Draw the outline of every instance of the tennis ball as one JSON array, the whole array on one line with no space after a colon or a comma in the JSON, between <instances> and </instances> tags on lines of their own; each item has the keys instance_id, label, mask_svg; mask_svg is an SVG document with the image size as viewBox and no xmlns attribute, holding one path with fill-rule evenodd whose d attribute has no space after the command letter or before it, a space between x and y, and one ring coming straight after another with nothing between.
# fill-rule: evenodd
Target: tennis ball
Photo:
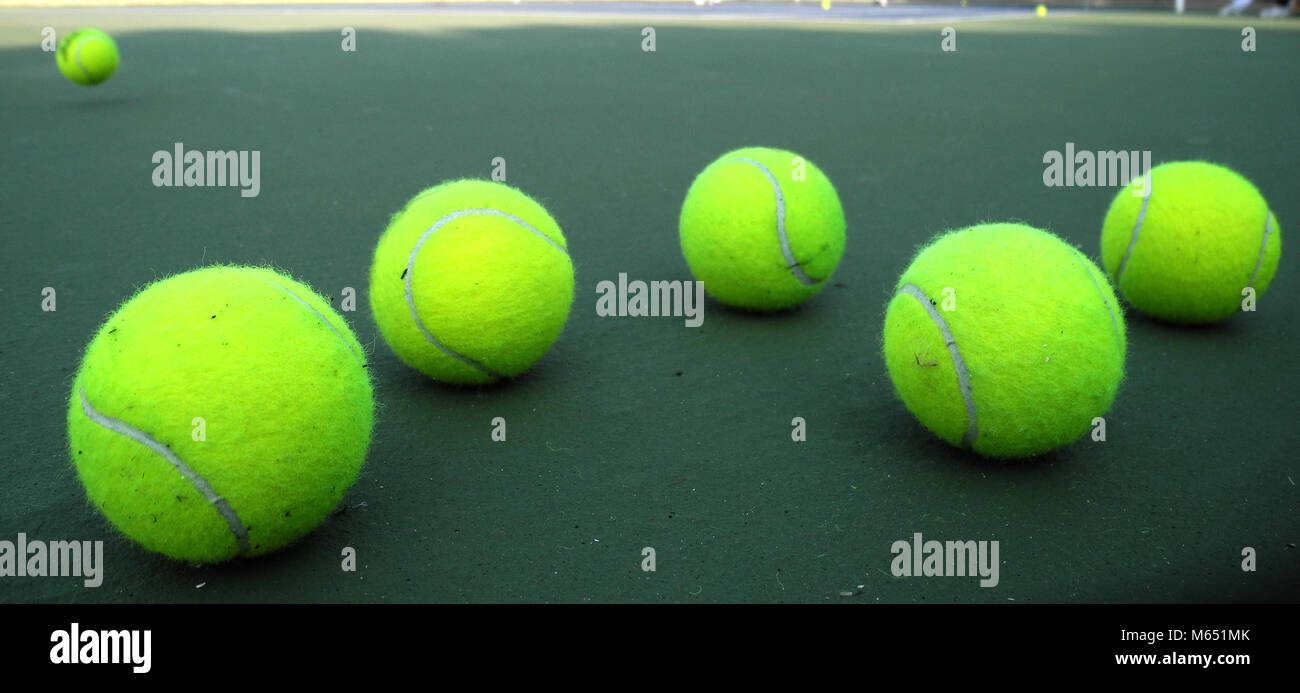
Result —
<instances>
[{"instance_id":1,"label":"tennis ball","mask_svg":"<svg viewBox=\"0 0 1300 693\"><path fill-rule=\"evenodd\" d=\"M540 203L506 184L480 180L458 180L437 185L418 194L393 218L376 246L370 277L370 304L374 318L386 342L405 363L437 380L456 384L483 384L523 373L546 353L562 331L573 300L574 270L561 229Z\"/></svg>"},{"instance_id":2,"label":"tennis ball","mask_svg":"<svg viewBox=\"0 0 1300 693\"><path fill-rule=\"evenodd\" d=\"M760 311L780 310L795 306L820 291L837 267L845 246L845 217L832 182L811 162L786 150L751 147L731 151L710 164L695 178L688 191L680 213L679 234L683 254L695 278L703 283L706 291L717 300L735 307Z\"/></svg>"},{"instance_id":3,"label":"tennis ball","mask_svg":"<svg viewBox=\"0 0 1300 693\"><path fill-rule=\"evenodd\" d=\"M86 28L77 30L64 36L57 46L56 61L59 69L66 78L78 84L90 86L101 83L110 78L119 64L119 57L116 45L111 37L99 30Z\"/></svg>"},{"instance_id":4,"label":"tennis ball","mask_svg":"<svg viewBox=\"0 0 1300 693\"><path fill-rule=\"evenodd\" d=\"M945 441L991 458L1022 458L1044 453L1076 440L1111 406L1122 377L1127 344L1121 308L1104 274L1080 252L1047 232L1019 224L986 224L943 234L920 252L899 279L886 313L883 337L884 355L890 377L901 400L919 421Z\"/></svg>"},{"instance_id":5,"label":"tennis ball","mask_svg":"<svg viewBox=\"0 0 1300 693\"><path fill-rule=\"evenodd\" d=\"M75 378L68 413L69 450L89 498L115 527L145 548L187 562L210 563L271 552L307 534L330 514L356 477L369 447L374 405L363 349L344 320L324 299L307 286L266 268L215 266L165 278L145 288L118 309L91 340Z\"/></svg>"},{"instance_id":6,"label":"tennis ball","mask_svg":"<svg viewBox=\"0 0 1300 693\"><path fill-rule=\"evenodd\" d=\"M1101 235L1102 265L1129 304L1146 314L1172 322L1193 324L1216 322L1242 310L1243 290L1252 286L1257 296L1263 294L1273 280L1281 254L1281 229L1262 195L1251 182L1228 168L1204 161L1164 163L1119 191L1106 214Z\"/></svg>"},{"instance_id":7,"label":"tennis ball","mask_svg":"<svg viewBox=\"0 0 1300 693\"><path fill-rule=\"evenodd\" d=\"M1036 14L1040 19L1046 16L1048 12L1048 8L1043 4L1039 4L1036 8Z\"/></svg>"}]
</instances>

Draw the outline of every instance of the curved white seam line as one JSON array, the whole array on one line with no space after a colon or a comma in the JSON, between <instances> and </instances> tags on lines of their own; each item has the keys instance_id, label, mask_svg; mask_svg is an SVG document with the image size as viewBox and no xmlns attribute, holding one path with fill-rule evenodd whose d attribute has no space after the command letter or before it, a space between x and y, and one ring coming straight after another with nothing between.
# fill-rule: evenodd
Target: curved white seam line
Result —
<instances>
[{"instance_id":1,"label":"curved white seam line","mask_svg":"<svg viewBox=\"0 0 1300 693\"><path fill-rule=\"evenodd\" d=\"M905 293L915 298L926 311L932 321L940 331L951 356L958 380L958 384L964 401L967 414L968 424L962 443L964 448L971 449L978 436L978 421L968 371L949 327L934 305L921 289L913 284L907 284L899 288L900 293Z\"/></svg>"},{"instance_id":2,"label":"curved white seam line","mask_svg":"<svg viewBox=\"0 0 1300 693\"><path fill-rule=\"evenodd\" d=\"M237 515L224 498L219 495L206 480L183 461L169 448L143 432L118 419L104 415L91 406L82 387L80 393L83 411L90 420L113 432L117 433L146 446L164 458L178 471L211 503L225 519L240 548L240 553L247 553L250 549L249 537L246 529Z\"/></svg>"},{"instance_id":3,"label":"curved white seam line","mask_svg":"<svg viewBox=\"0 0 1300 693\"><path fill-rule=\"evenodd\" d=\"M1273 216L1270 210L1267 217L1263 241L1261 245L1261 249L1257 258L1257 262L1248 284L1247 287L1253 287L1260 269L1267 249L1270 236L1272 234Z\"/></svg>"},{"instance_id":4,"label":"curved white seam line","mask_svg":"<svg viewBox=\"0 0 1300 693\"><path fill-rule=\"evenodd\" d=\"M1121 340L1120 338L1119 316L1115 308L1111 304L1106 295L1106 291L1099 284L1095 275L1089 268L1090 261L1079 250L1071 248L1075 251L1074 256L1075 261L1089 278L1111 317L1114 336L1118 346Z\"/></svg>"},{"instance_id":5,"label":"curved white seam line","mask_svg":"<svg viewBox=\"0 0 1300 693\"><path fill-rule=\"evenodd\" d=\"M81 52L84 45L87 41L99 39L91 38L86 40L78 42L74 56L74 60L83 73L91 84L96 84L97 82L95 78L83 64L81 58Z\"/></svg>"},{"instance_id":6,"label":"curved white seam line","mask_svg":"<svg viewBox=\"0 0 1300 693\"><path fill-rule=\"evenodd\" d=\"M1126 250L1116 274L1116 278L1115 282L1118 287L1129 260L1138 240L1138 237L1144 222L1145 217L1152 194L1153 178L1147 173L1146 191L1132 234L1129 246Z\"/></svg>"},{"instance_id":7,"label":"curved white seam line","mask_svg":"<svg viewBox=\"0 0 1300 693\"><path fill-rule=\"evenodd\" d=\"M497 209L464 209L447 214L436 221L422 234L415 244L408 258L408 262L404 276L405 298L415 324L427 341L448 356L493 377L505 376L472 359L456 352L445 346L433 336L420 319L415 303L412 285L414 264L423 245L432 234L449 222L461 217L477 214L485 214L504 218L526 229L567 256L567 250L553 239L518 217Z\"/></svg>"},{"instance_id":8,"label":"curved white seam line","mask_svg":"<svg viewBox=\"0 0 1300 693\"><path fill-rule=\"evenodd\" d=\"M786 211L783 193L779 183L776 178L768 168L758 161L744 157L737 157L730 160L748 164L755 167L767 177L774 191L776 204L776 221L778 237L782 252L788 268L796 280L807 286L812 286L820 282L809 277L804 271L794 256L790 245L785 226Z\"/></svg>"},{"instance_id":9,"label":"curved white seam line","mask_svg":"<svg viewBox=\"0 0 1300 693\"><path fill-rule=\"evenodd\" d=\"M264 277L259 277L265 282L281 290L293 298L328 326L345 346L364 367L365 360L363 355L358 353L356 349L336 326L323 315L300 296L289 288L283 285Z\"/></svg>"}]
</instances>

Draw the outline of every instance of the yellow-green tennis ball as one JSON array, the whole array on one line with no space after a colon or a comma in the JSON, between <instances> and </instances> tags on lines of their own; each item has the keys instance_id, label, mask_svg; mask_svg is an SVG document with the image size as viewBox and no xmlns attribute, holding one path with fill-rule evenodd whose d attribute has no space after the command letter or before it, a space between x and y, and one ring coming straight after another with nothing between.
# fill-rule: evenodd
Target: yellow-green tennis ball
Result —
<instances>
[{"instance_id":1,"label":"yellow-green tennis ball","mask_svg":"<svg viewBox=\"0 0 1300 693\"><path fill-rule=\"evenodd\" d=\"M543 206L518 190L501 183L479 180L458 180L434 186L416 195L393 219L377 244L370 275L370 304L376 322L387 343L405 363L439 381L462 384L483 384L523 373L548 351L563 329L573 301L574 270L561 229Z\"/></svg>"},{"instance_id":2,"label":"yellow-green tennis ball","mask_svg":"<svg viewBox=\"0 0 1300 693\"><path fill-rule=\"evenodd\" d=\"M947 233L923 248L898 281L886 314L883 338L886 366L899 397L919 421L947 442L994 458L1020 458L1040 454L1070 443L1084 434L1111 407L1123 374L1126 346L1125 326L1119 304L1104 274L1084 255L1052 234L1020 224L987 224Z\"/></svg>"},{"instance_id":3,"label":"yellow-green tennis ball","mask_svg":"<svg viewBox=\"0 0 1300 693\"><path fill-rule=\"evenodd\" d=\"M691 184L680 212L679 231L682 252L693 274L712 297L731 306L758 311L782 310L799 304L824 288L839 262L845 246L845 220L840 201L830 180L811 162L789 151L749 146L725 154L702 171Z\"/></svg>"},{"instance_id":4,"label":"yellow-green tennis ball","mask_svg":"<svg viewBox=\"0 0 1300 693\"><path fill-rule=\"evenodd\" d=\"M77 30L64 36L57 46L56 61L59 69L66 78L78 84L90 86L104 82L112 76L119 64L119 56L116 45L111 37L99 30L86 28Z\"/></svg>"},{"instance_id":5,"label":"yellow-green tennis ball","mask_svg":"<svg viewBox=\"0 0 1300 693\"><path fill-rule=\"evenodd\" d=\"M88 345L71 393L68 423L71 456L90 500L120 531L146 548L179 560L205 563L269 553L306 535L332 512L359 472L370 442L374 405L364 351L344 319L313 289L267 268L214 266L162 279L142 290L111 315Z\"/></svg>"},{"instance_id":6,"label":"yellow-green tennis ball","mask_svg":"<svg viewBox=\"0 0 1300 693\"><path fill-rule=\"evenodd\" d=\"M1039 18L1043 18L1047 15L1048 11L1047 7L1043 4L1039 4L1036 8L1036 14Z\"/></svg>"},{"instance_id":7,"label":"yellow-green tennis ball","mask_svg":"<svg viewBox=\"0 0 1300 693\"><path fill-rule=\"evenodd\" d=\"M1256 297L1264 293L1276 273L1281 251L1281 229L1264 198L1251 182L1226 167L1203 161L1163 163L1119 191L1106 214L1101 236L1102 265L1127 301L1141 312L1172 322L1188 324L1218 322L1241 310L1247 287L1253 288Z\"/></svg>"}]
</instances>

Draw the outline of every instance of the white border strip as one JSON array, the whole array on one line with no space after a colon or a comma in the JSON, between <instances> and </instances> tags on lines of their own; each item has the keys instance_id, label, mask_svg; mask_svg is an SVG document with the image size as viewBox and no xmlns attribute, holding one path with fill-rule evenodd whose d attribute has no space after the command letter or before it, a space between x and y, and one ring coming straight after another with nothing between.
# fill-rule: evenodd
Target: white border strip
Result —
<instances>
[{"instance_id":1,"label":"white border strip","mask_svg":"<svg viewBox=\"0 0 1300 693\"><path fill-rule=\"evenodd\" d=\"M141 431L120 420L103 414L90 405L83 387L79 393L84 414L92 421L113 432L117 433L146 446L165 459L178 471L212 504L225 519L239 546L240 553L245 554L251 549L247 530L240 519L224 498L220 496L206 480L182 460L168 447Z\"/></svg>"},{"instance_id":2,"label":"white border strip","mask_svg":"<svg viewBox=\"0 0 1300 693\"><path fill-rule=\"evenodd\" d=\"M900 287L899 292L907 294L916 299L926 311L931 320L940 331L951 356L958 380L958 384L964 401L967 414L968 425L961 445L967 449L973 449L974 443L978 436L978 420L968 371L949 326L940 314L936 307L919 287L910 283Z\"/></svg>"},{"instance_id":3,"label":"white border strip","mask_svg":"<svg viewBox=\"0 0 1300 693\"><path fill-rule=\"evenodd\" d=\"M1257 262L1249 280L1248 287L1254 287L1263 260L1265 256L1269 241L1273 231L1273 214L1269 210L1266 222L1261 248L1257 258Z\"/></svg>"},{"instance_id":4,"label":"white border strip","mask_svg":"<svg viewBox=\"0 0 1300 693\"><path fill-rule=\"evenodd\" d=\"M806 274L793 254L789 241L785 224L786 216L786 210L783 192L778 181L773 173L764 165L756 160L745 157L738 157L727 160L748 164L758 169L768 180L773 189L776 206L776 224L778 239L787 267L796 280L806 286L814 286L820 282L813 279Z\"/></svg>"},{"instance_id":5,"label":"white border strip","mask_svg":"<svg viewBox=\"0 0 1300 693\"><path fill-rule=\"evenodd\" d=\"M1130 258L1136 246L1145 218L1153 192L1153 176L1148 172L1147 177L1145 194L1132 232L1129 246L1126 250L1116 274L1116 286L1119 286Z\"/></svg>"}]
</instances>

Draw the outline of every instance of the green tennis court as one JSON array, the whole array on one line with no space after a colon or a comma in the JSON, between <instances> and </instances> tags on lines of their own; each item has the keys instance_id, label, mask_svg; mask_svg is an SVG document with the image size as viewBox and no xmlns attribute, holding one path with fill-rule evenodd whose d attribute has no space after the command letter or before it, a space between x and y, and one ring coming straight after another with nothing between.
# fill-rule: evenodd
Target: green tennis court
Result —
<instances>
[{"instance_id":1,"label":"green tennis court","mask_svg":"<svg viewBox=\"0 0 1300 693\"><path fill-rule=\"evenodd\" d=\"M1045 186L1044 157L1053 151L1149 151L1153 163L1205 158L1234 168L1258 185L1285 236L1300 221L1295 160L1300 143L1300 21L1055 7L1043 20L1022 6L993 17L974 8L789 7L790 16L722 18L684 2L672 13L656 4L595 16L479 8L369 7L0 9L0 188L4 188L0 277L0 539L103 541L102 585L90 589L77 577L0 577L0 602L1292 602L1300 585L1296 332L1300 314L1294 258L1288 249L1258 309L1203 328L1176 327L1127 311L1127 370L1100 443L1090 437L1030 461L996 462L946 444L919 424L896 395L882 358L881 327L896 281L918 248L942 230L1006 220L1049 230L1100 262L1099 232L1115 186ZM162 277L216 263L272 265L319 290L341 313L366 349L378 412L366 463L337 511L305 538L269 556L201 568L148 552L116 531L87 499L69 454L66 411L81 353L104 319L137 290ZM543 204L564 231L575 272L575 296L565 329L548 353L522 376L488 387L442 386L403 364L380 336L366 300L372 251L391 217L416 193L443 180L499 175ZM836 184L847 224L845 254L824 290L796 309L768 316L706 300L698 328L677 317L600 317L596 309L600 281L690 281L678 240L678 214L693 177L720 154L744 145L778 146L807 156ZM980 577L895 576L891 546L923 540L998 542L997 586L980 587ZM156 186L154 154L176 150L260 152L258 185ZM42 40L90 25L114 36L122 62L110 80L88 89L63 80ZM799 417L807 440L791 439Z\"/></svg>"}]
</instances>

